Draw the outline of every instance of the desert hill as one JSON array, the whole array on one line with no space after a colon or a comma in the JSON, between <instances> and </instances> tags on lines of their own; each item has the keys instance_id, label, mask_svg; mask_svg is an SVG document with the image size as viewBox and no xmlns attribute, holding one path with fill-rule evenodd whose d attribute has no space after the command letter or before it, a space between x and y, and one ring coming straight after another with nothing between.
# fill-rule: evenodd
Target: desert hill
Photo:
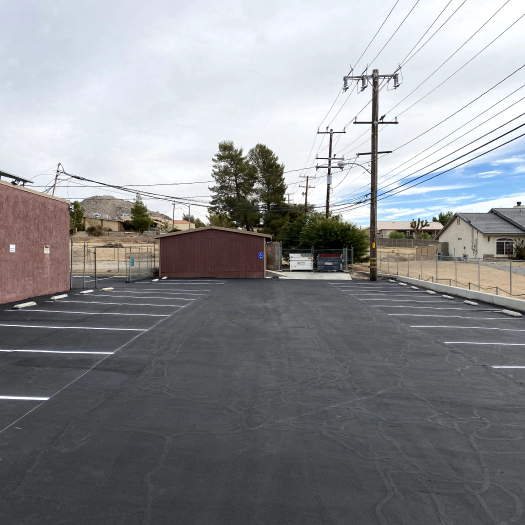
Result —
<instances>
[{"instance_id":1,"label":"desert hill","mask_svg":"<svg viewBox=\"0 0 525 525\"><path fill-rule=\"evenodd\" d=\"M117 198L109 195L104 195L100 196L93 196L85 199L79 204L84 208L86 217L89 217L96 213L100 214L104 218L117 218L123 215L131 213L131 209L134 203L126 200ZM147 209L151 216L155 217L159 217L165 220L172 219L169 216Z\"/></svg>"}]
</instances>

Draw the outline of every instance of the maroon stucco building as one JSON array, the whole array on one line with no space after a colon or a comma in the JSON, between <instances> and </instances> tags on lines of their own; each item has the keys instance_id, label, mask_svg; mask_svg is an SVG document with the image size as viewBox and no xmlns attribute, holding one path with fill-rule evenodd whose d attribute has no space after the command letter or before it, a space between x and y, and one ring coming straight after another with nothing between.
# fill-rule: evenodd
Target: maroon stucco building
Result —
<instances>
[{"instance_id":1,"label":"maroon stucco building","mask_svg":"<svg viewBox=\"0 0 525 525\"><path fill-rule=\"evenodd\" d=\"M160 241L160 276L174 278L265 278L266 258L266 240L271 240L271 235L217 227L206 227L157 236Z\"/></svg>"},{"instance_id":2,"label":"maroon stucco building","mask_svg":"<svg viewBox=\"0 0 525 525\"><path fill-rule=\"evenodd\" d=\"M0 303L16 301L36 296L61 292L70 288L69 250L69 209L68 202L27 188L0 181Z\"/></svg>"}]
</instances>

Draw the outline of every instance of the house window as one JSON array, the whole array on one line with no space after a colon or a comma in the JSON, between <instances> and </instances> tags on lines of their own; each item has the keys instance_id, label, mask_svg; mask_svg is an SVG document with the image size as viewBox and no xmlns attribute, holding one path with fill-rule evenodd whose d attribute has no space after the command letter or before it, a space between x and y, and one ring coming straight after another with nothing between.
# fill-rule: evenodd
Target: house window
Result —
<instances>
[{"instance_id":1,"label":"house window","mask_svg":"<svg viewBox=\"0 0 525 525\"><path fill-rule=\"evenodd\" d=\"M499 255L512 255L513 251L513 240L508 238L503 238L501 239L497 239L496 246L496 254Z\"/></svg>"}]
</instances>

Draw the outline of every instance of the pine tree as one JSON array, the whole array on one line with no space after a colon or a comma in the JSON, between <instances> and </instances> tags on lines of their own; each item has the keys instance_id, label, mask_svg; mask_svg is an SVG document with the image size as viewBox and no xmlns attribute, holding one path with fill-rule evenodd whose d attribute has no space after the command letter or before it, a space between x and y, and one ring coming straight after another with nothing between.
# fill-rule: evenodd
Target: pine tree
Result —
<instances>
[{"instance_id":1,"label":"pine tree","mask_svg":"<svg viewBox=\"0 0 525 525\"><path fill-rule=\"evenodd\" d=\"M287 223L289 219L287 216L289 211L285 201L286 184L284 178L284 165L279 163L279 159L275 153L264 144L258 144L249 151L248 158L250 166L255 178L255 192L259 200L260 206L263 211L262 222L264 232L277 235L280 231Z\"/></svg>"},{"instance_id":2,"label":"pine tree","mask_svg":"<svg viewBox=\"0 0 525 525\"><path fill-rule=\"evenodd\" d=\"M147 208L144 204L140 195L141 194L136 195L135 203L131 209L131 223L136 231L148 231L153 222L149 215Z\"/></svg>"},{"instance_id":3,"label":"pine tree","mask_svg":"<svg viewBox=\"0 0 525 525\"><path fill-rule=\"evenodd\" d=\"M70 229L80 231L84 230L83 223L83 218L85 213L84 209L78 201L75 201L70 204Z\"/></svg>"},{"instance_id":4,"label":"pine tree","mask_svg":"<svg viewBox=\"0 0 525 525\"><path fill-rule=\"evenodd\" d=\"M213 159L212 175L216 184L208 189L213 193L211 203L210 212L214 214L221 213L226 213L236 227L252 231L259 223L259 214L254 192L255 175L243 154L242 148L236 149L232 141L224 141L219 143L219 150Z\"/></svg>"}]
</instances>

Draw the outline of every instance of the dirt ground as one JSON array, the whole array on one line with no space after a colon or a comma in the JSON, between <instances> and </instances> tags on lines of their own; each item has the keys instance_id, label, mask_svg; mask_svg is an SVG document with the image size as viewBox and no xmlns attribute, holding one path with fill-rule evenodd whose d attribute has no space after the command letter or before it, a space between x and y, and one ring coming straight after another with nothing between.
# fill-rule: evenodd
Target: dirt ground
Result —
<instances>
[{"instance_id":1,"label":"dirt ground","mask_svg":"<svg viewBox=\"0 0 525 525\"><path fill-rule=\"evenodd\" d=\"M478 291L507 296L519 297L525 300L525 261L512 261L512 279L510 272L510 263L509 259L485 261L480 261L479 266L477 260L463 261L451 261L438 260L436 266L436 260L420 260L416 255L416 250L409 248L378 249L378 272L405 276ZM369 271L369 264L353 266L356 271Z\"/></svg>"},{"instance_id":2,"label":"dirt ground","mask_svg":"<svg viewBox=\"0 0 525 525\"><path fill-rule=\"evenodd\" d=\"M159 242L151 236L136 234L101 236L100 237L92 236L76 235L72 237L73 243L73 275L82 275L84 271L84 258L86 274L94 273L96 248L96 255L97 275L101 276L108 275L125 275L126 269L126 261L133 257L135 266L138 270L139 264L144 268L154 266L159 256ZM84 243L86 243L85 254L84 251Z\"/></svg>"}]
</instances>

